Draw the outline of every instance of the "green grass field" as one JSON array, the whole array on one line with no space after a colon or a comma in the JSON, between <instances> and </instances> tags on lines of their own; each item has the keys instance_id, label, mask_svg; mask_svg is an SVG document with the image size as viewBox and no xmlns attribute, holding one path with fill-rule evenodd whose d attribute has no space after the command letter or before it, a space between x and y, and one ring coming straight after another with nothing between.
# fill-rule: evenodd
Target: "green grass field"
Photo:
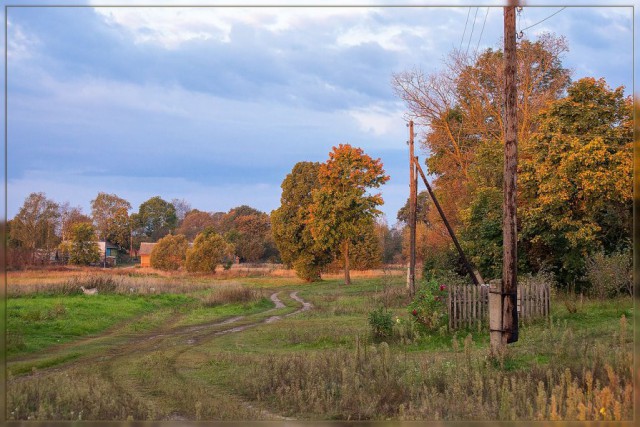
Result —
<instances>
[{"instance_id":1,"label":"green grass field","mask_svg":"<svg viewBox=\"0 0 640 427\"><path fill-rule=\"evenodd\" d=\"M488 330L459 331L428 334L416 330L406 308L408 303L403 276L358 277L348 288L335 279L309 285L290 278L246 278L229 281L182 278L182 289L173 278L154 278L154 293L126 294L129 285L144 283L145 277L131 279L110 293L94 295L62 295L54 292L18 293L8 299L8 419L92 420L254 420L258 419L423 420L629 420L633 413L633 382L637 372L633 364L633 304L630 298L611 300L583 300L571 314L561 295L552 298L552 317L521 325L519 341L509 346L508 354L501 361L488 358ZM369 312L383 305L395 316L393 335L384 340L373 340L368 319ZM314 306L305 312L293 293ZM270 297L274 294L285 306L277 309Z\"/></svg>"},{"instance_id":2,"label":"green grass field","mask_svg":"<svg viewBox=\"0 0 640 427\"><path fill-rule=\"evenodd\" d=\"M17 298L8 298L7 303L7 329L9 338L7 348L7 355L10 359L14 355L39 352L56 344L66 343L75 339L103 332L113 326L165 308L182 306L195 299L186 296L169 294L148 296L135 296L111 294L95 296L82 294L60 297L35 295Z\"/></svg>"}]
</instances>

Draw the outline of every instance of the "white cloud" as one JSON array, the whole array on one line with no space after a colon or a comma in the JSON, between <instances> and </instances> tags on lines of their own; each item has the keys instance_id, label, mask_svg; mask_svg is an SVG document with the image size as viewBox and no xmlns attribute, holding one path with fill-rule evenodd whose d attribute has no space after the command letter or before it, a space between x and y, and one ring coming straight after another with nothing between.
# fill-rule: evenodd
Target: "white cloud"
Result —
<instances>
[{"instance_id":1,"label":"white cloud","mask_svg":"<svg viewBox=\"0 0 640 427\"><path fill-rule=\"evenodd\" d=\"M273 32L281 32L291 30L303 30L309 23L322 23L340 17L361 16L374 12L374 8L302 8L270 7L266 8L218 7L185 7L166 8L135 8L95 7L96 13L103 17L108 24L125 28L131 35L135 43L152 43L168 49L175 49L184 43L195 40L207 40L212 39L222 43L230 43L233 25L240 24L257 27Z\"/></svg>"},{"instance_id":2,"label":"white cloud","mask_svg":"<svg viewBox=\"0 0 640 427\"><path fill-rule=\"evenodd\" d=\"M349 116L356 120L359 129L365 132L370 133L376 136L382 136L397 132L397 129L402 127L404 122L402 106L394 105L394 109L385 108L379 105L371 105L370 107L354 109L348 111Z\"/></svg>"},{"instance_id":3,"label":"white cloud","mask_svg":"<svg viewBox=\"0 0 640 427\"><path fill-rule=\"evenodd\" d=\"M427 27L412 27L399 25L379 26L374 28L367 26L360 25L350 28L337 38L338 45L351 46L355 46L372 42L376 43L386 50L399 51L407 51L411 48L405 43L404 36L409 35L422 38L426 41L426 36L429 32Z\"/></svg>"},{"instance_id":4,"label":"white cloud","mask_svg":"<svg viewBox=\"0 0 640 427\"><path fill-rule=\"evenodd\" d=\"M13 61L25 59L32 57L32 52L34 48L38 46L40 42L37 37L28 33L19 25L9 20L7 22L7 30L8 34L7 41L7 55L9 60Z\"/></svg>"},{"instance_id":5,"label":"white cloud","mask_svg":"<svg viewBox=\"0 0 640 427\"><path fill-rule=\"evenodd\" d=\"M223 42L228 42L232 24L226 20L214 9L151 8L119 8L97 7L96 12L103 17L108 24L124 28L131 34L135 43L156 43L168 49L174 49L186 41L214 39Z\"/></svg>"}]
</instances>

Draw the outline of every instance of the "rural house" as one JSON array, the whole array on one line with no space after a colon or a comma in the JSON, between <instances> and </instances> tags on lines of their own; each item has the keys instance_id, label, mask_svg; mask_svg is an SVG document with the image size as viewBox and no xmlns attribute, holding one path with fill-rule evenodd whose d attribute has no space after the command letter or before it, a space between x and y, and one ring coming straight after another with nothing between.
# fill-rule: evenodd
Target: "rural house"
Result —
<instances>
[{"instance_id":1,"label":"rural house","mask_svg":"<svg viewBox=\"0 0 640 427\"><path fill-rule=\"evenodd\" d=\"M150 267L150 255L152 250L156 243L141 242L139 253L140 259L140 266L143 267Z\"/></svg>"},{"instance_id":2,"label":"rural house","mask_svg":"<svg viewBox=\"0 0 640 427\"><path fill-rule=\"evenodd\" d=\"M115 267L118 253L118 247L107 241L99 241L97 242L100 252L100 264L105 260L105 250L106 252L106 260L107 264Z\"/></svg>"}]
</instances>

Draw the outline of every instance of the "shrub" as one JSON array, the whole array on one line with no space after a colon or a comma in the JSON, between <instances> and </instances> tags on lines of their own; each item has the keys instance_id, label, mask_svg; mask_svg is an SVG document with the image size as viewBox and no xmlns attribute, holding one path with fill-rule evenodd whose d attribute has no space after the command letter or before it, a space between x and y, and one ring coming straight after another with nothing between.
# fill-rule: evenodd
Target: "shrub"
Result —
<instances>
[{"instance_id":1,"label":"shrub","mask_svg":"<svg viewBox=\"0 0 640 427\"><path fill-rule=\"evenodd\" d=\"M447 325L448 318L447 299L447 288L444 284L439 284L434 278L419 287L412 302L408 305L408 311L414 319L428 331L437 331L443 326Z\"/></svg>"},{"instance_id":2,"label":"shrub","mask_svg":"<svg viewBox=\"0 0 640 427\"><path fill-rule=\"evenodd\" d=\"M236 284L232 284L213 288L213 291L204 295L200 298L204 307L212 307L224 304L233 303L249 303L254 301L258 301L265 296L263 291Z\"/></svg>"},{"instance_id":3,"label":"shrub","mask_svg":"<svg viewBox=\"0 0 640 427\"><path fill-rule=\"evenodd\" d=\"M227 243L221 235L212 231L207 230L197 235L192 248L187 249L186 258L186 269L190 272L215 273L216 266L223 262L225 258L232 256L233 250L233 246Z\"/></svg>"},{"instance_id":4,"label":"shrub","mask_svg":"<svg viewBox=\"0 0 640 427\"><path fill-rule=\"evenodd\" d=\"M177 270L184 264L188 245L185 235L167 235L158 241L151 252L150 259L151 267L163 270Z\"/></svg>"},{"instance_id":5,"label":"shrub","mask_svg":"<svg viewBox=\"0 0 640 427\"><path fill-rule=\"evenodd\" d=\"M297 276L307 282L312 282L321 280L321 276L322 264L317 262L316 257L312 254L305 254L301 254L294 260L292 265L295 271Z\"/></svg>"},{"instance_id":6,"label":"shrub","mask_svg":"<svg viewBox=\"0 0 640 427\"><path fill-rule=\"evenodd\" d=\"M100 250L96 241L95 229L91 224L85 223L77 223L72 228L72 240L69 249L69 261L71 264L82 265L87 265L100 261Z\"/></svg>"},{"instance_id":7,"label":"shrub","mask_svg":"<svg viewBox=\"0 0 640 427\"><path fill-rule=\"evenodd\" d=\"M393 332L393 321L391 313L386 310L382 307L381 307L369 313L369 323L372 329L372 334L375 339L382 339L387 338L391 336Z\"/></svg>"},{"instance_id":8,"label":"shrub","mask_svg":"<svg viewBox=\"0 0 640 427\"><path fill-rule=\"evenodd\" d=\"M593 255L587 259L586 268L586 278L590 283L590 294L598 298L603 299L609 297L614 297L622 293L633 294L632 264L631 256L629 252L621 252L613 253L609 255L600 252Z\"/></svg>"}]
</instances>

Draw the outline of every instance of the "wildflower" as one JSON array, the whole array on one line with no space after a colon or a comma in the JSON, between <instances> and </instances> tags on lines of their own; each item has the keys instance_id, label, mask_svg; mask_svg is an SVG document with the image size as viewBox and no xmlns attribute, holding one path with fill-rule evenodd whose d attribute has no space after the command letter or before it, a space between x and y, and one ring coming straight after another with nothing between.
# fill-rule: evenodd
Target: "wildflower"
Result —
<instances>
[{"instance_id":1,"label":"wildflower","mask_svg":"<svg viewBox=\"0 0 640 427\"><path fill-rule=\"evenodd\" d=\"M412 312L413 316L417 316L417 314L418 314L416 309L415 308Z\"/></svg>"},{"instance_id":2,"label":"wildflower","mask_svg":"<svg viewBox=\"0 0 640 427\"><path fill-rule=\"evenodd\" d=\"M398 317L396 317L396 323L400 323L400 318Z\"/></svg>"},{"instance_id":3,"label":"wildflower","mask_svg":"<svg viewBox=\"0 0 640 427\"><path fill-rule=\"evenodd\" d=\"M444 291L446 288L446 286L444 285L440 285L440 291Z\"/></svg>"},{"instance_id":4,"label":"wildflower","mask_svg":"<svg viewBox=\"0 0 640 427\"><path fill-rule=\"evenodd\" d=\"M606 413L606 409L603 407L602 407L599 412L604 416Z\"/></svg>"}]
</instances>

